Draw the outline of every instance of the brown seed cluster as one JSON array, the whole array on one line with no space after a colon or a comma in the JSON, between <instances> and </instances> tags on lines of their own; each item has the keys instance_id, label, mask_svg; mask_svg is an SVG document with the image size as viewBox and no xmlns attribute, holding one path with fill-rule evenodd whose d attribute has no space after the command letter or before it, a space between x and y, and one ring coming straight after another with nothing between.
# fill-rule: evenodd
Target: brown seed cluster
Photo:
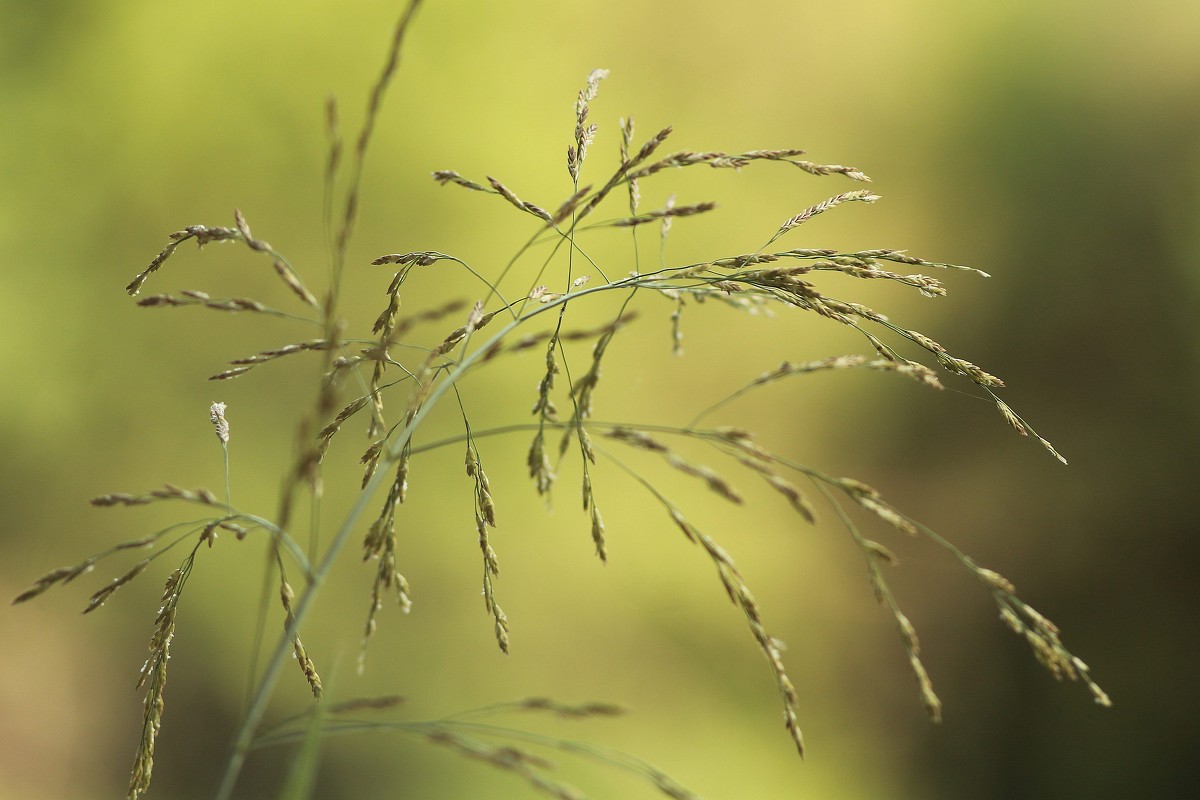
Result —
<instances>
[{"instance_id":1,"label":"brown seed cluster","mask_svg":"<svg viewBox=\"0 0 1200 800\"><path fill-rule=\"evenodd\" d=\"M473 441L468 439L465 464L467 475L474 480L474 515L479 544L483 557L483 596L486 609L493 619L494 634L500 649L506 655L509 651L509 625L507 616L496 600L494 581L500 574L498 557L490 542L488 528L496 528L496 513L490 482L479 460L478 452Z\"/></svg>"},{"instance_id":2,"label":"brown seed cluster","mask_svg":"<svg viewBox=\"0 0 1200 800\"><path fill-rule=\"evenodd\" d=\"M164 694L167 678L167 665L170 658L170 648L175 632L177 606L185 583L191 571L195 553L194 549L182 566L170 574L165 584L160 610L155 621L155 629L149 644L150 657L143 663L135 689L145 688L143 728L130 777L128 798L135 800L149 789L153 766L156 741L165 707Z\"/></svg>"},{"instance_id":3,"label":"brown seed cluster","mask_svg":"<svg viewBox=\"0 0 1200 800\"><path fill-rule=\"evenodd\" d=\"M279 596L285 613L284 631L294 631L291 640L295 659L309 685L314 698L320 700L323 694L323 685L314 663L307 652L296 629L293 601L295 597L295 593L286 576L286 572L282 559L277 557L277 564L280 576Z\"/></svg>"}]
</instances>

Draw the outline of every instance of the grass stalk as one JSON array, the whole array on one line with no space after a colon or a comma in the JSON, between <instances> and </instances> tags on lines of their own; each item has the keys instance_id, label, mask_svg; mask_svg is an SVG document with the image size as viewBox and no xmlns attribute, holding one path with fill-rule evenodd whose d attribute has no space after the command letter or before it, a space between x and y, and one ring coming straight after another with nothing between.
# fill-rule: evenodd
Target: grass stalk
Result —
<instances>
[{"instance_id":1,"label":"grass stalk","mask_svg":"<svg viewBox=\"0 0 1200 800\"><path fill-rule=\"evenodd\" d=\"M433 173L436 182L499 197L536 229L492 277L460 258L437 250L384 254L371 265L395 267L384 307L367 337L352 334L338 306L358 213L365 160L383 101L420 0L410 0L395 25L385 62L369 92L364 122L354 142L339 219L333 205L343 151L335 101L326 103L328 149L322 199L330 282L321 301L309 291L291 260L254 235L238 209L232 227L193 225L178 231L125 290L134 295L183 243L237 242L269 258L278 277L310 316L295 315L246 297L216 297L194 290L142 298L137 305L150 308L196 307L314 325L321 334L235 359L211 380L232 380L282 357L314 358L320 366L313 405L299 423L299 447L286 472L274 520L234 507L226 403L212 403L209 416L222 447L224 502L208 489L187 490L171 484L140 494L113 493L92 499L98 508L182 501L207 513L44 574L13 601L24 602L90 572L99 561L127 550L156 549L90 596L89 613L180 543L195 540L183 562L168 578L139 687L146 686L142 735L129 787L132 800L147 792L163 710L167 666L180 596L203 543L212 548L219 531L267 536L264 586L243 705L215 798L230 800L253 749L297 741L310 756L318 750L321 736L379 729L412 732L445 749L510 772L551 797L578 798L578 791L544 774L551 764L523 745L559 748L635 772L671 798L697 797L648 764L611 750L477 722L479 717L510 711L539 711L574 718L615 714L610 704L567 705L536 698L427 722L345 722L344 712L394 708L396 697L333 705L300 638L352 536L365 528L364 557L377 562L359 668L385 591L392 590L407 611L409 586L398 567L397 507L404 502L413 457L465 442L467 475L474 480L474 516L483 558L483 594L501 651L509 652L508 619L497 603L492 580L500 571L487 529L497 524L491 484L484 471L478 440L519 433L532 439L526 461L536 491L548 497L564 460L579 458L582 499L597 558L609 558L596 488L609 466L624 474L666 512L669 522L703 553L770 667L782 703L785 726L800 756L804 754L798 694L784 666L784 644L766 631L760 607L729 552L651 478L614 450L637 450L736 507L748 502L729 472L767 484L807 524L819 524L807 484L811 483L866 559L868 579L877 599L894 618L929 717L940 720L941 705L920 655L919 639L885 577L897 560L850 512L893 534L923 539L951 556L991 594L1002 619L1053 676L1083 682L1100 706L1111 703L1084 663L1064 647L1057 626L1019 598L1008 579L979 565L947 539L899 511L875 489L851 478L836 477L771 450L749 429L701 424L733 409L750 391L809 374L861 369L902 376L941 390L943 375L968 381L985 392L1012 429L1066 460L996 393L1005 383L932 339L860 304L825 293L817 282L830 274L887 282L932 299L947 294L941 281L925 274L902 274L904 268L983 272L883 248L850 252L814 248L768 251L784 234L846 203L874 203L880 196L865 190L838 193L787 218L756 251L680 265L669 264L665 242L675 219L712 217L714 202L678 204L671 194L661 209L639 211L641 183L661 172L700 165L735 170L760 161L789 164L812 176L870 182L858 168L802 160L797 149L656 153L673 131L667 126L635 149L632 118L621 121L619 163L604 182L588 186L579 179L599 127L591 121L591 106L608 71L594 69L578 96L567 160L570 193L557 207L524 200L496 177L477 182L448 169ZM682 356L684 307L707 303L752 314L765 308L818 317L853 330L871 353L784 363L711 400L685 425L597 420L594 410L614 348L644 306L666 300L670 304L671 352ZM531 348L544 353L531 418L474 430L464 399L473 372ZM360 491L330 536L322 527L324 460L334 437L358 416L369 436ZM487 288L477 302L458 300L411 314L400 300L414 289L409 276L442 261L444 269L465 269ZM262 729L285 665L294 655L316 700L310 712ZM629 228L635 270L623 277L587 244L613 228ZM463 432L415 441L450 392L457 402ZM572 327L578 306L613 292L604 326ZM283 632L272 647L264 643L269 592L275 586L284 611ZM411 331L450 318L463 322L435 345L423 344ZM284 792L302 797L315 786L315 764L297 766ZM640 249L647 226L657 229L658 264L641 273ZM500 286L531 260L534 279L520 298ZM625 189L623 216L606 220L592 213L619 188ZM308 547L301 547L290 524L294 509L308 499ZM709 446L721 462L694 460L687 447ZM298 595L288 580L289 569L304 576ZM390 404L407 391L400 415ZM572 412L561 420L556 400ZM560 434L555 460L550 434ZM383 496L383 511L367 524Z\"/></svg>"}]
</instances>

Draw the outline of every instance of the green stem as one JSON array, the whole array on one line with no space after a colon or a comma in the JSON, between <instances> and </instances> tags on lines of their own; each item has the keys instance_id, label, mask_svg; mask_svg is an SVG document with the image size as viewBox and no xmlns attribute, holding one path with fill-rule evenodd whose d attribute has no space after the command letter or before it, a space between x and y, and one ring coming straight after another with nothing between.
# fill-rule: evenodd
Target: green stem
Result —
<instances>
[{"instance_id":1,"label":"green stem","mask_svg":"<svg viewBox=\"0 0 1200 800\"><path fill-rule=\"evenodd\" d=\"M230 467L228 441L222 441L224 474L226 494L226 506L230 515L234 514L231 498Z\"/></svg>"}]
</instances>

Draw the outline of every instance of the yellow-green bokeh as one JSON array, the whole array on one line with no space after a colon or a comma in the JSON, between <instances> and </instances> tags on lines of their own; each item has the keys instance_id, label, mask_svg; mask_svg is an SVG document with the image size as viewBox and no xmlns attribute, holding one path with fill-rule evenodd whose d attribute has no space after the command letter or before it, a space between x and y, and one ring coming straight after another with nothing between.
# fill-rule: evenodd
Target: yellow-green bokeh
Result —
<instances>
[{"instance_id":1,"label":"yellow-green bokeh","mask_svg":"<svg viewBox=\"0 0 1200 800\"><path fill-rule=\"evenodd\" d=\"M349 257L345 311L370 325L391 274L366 264L381 253L442 249L493 275L534 228L503 200L433 183L432 169L498 177L524 198L552 208L571 191L565 164L575 94L592 68L612 70L591 110L600 128L584 181L601 181L615 162L619 117L635 116L639 141L671 123L671 149L806 148L814 160L862 167L884 200L819 216L786 239L791 247L904 248L924 258L976 265L995 277L944 274L951 295L932 301L889 286L828 282L1006 379L1005 398L1073 462L1067 469L1006 428L990 405L953 391L936 394L885 375L812 375L729 407L717 421L756 428L804 463L862 479L1014 581L1028 600L1056 621L1117 702L1111 712L1094 708L1082 687L1056 685L997 620L988 599L943 552L874 531L902 554L893 586L923 637L925 659L947 706L943 726L925 722L894 626L872 599L858 553L831 517L809 529L745 474L748 508L725 507L684 478L639 459L736 558L775 633L785 640L812 755L801 764L782 729L770 673L703 556L618 469L598 470L596 486L610 532L610 564L596 562L568 466L549 513L524 474L525 436L489 439L481 448L500 506L498 593L512 624L513 655L498 654L479 594L479 561L459 447L417 460L403 517L402 564L417 603L408 617L385 607L365 678L353 671L371 576L351 546L305 639L336 695L404 693L414 720L529 695L621 701L635 711L620 721L553 723L544 729L637 753L708 798L1177 797L1194 784L1196 549L1197 253L1200 236L1200 7L1191 2L838 2L426 2L412 31L367 159L358 232ZM44 571L177 520L178 508L90 509L87 497L172 484L221 488L221 455L206 418L212 400L228 402L236 502L270 515L293 444L296 412L311 402L312 363L276 364L219 387L204 380L233 358L314 335L302 328L191 309L138 309L120 289L182 225L230 225L235 207L317 287L328 268L321 212L325 97L338 97L344 137L351 142L401 5L361 2L171 4L0 1L0 336L3 539L0 585L12 597ZM140 696L132 691L171 556L89 617L78 616L87 596L124 567L107 567L0 616L0 799L112 797L122 792L140 726ZM201 558L181 609L152 797L208 797L240 707L260 590L261 550L225 537ZM861 340L809 320L747 318L693 305L684 317L686 356L671 358L668 304L645 304L641 320L615 340L596 416L678 422L780 361L862 351ZM644 207L717 200L718 212L675 222L668 256L680 262L755 250L792 213L853 185L768 163L742 170L666 173L643 185ZM520 781L407 738L379 736L329 741L319 797L531 797ZM195 289L288 302L267 262L239 248L181 249L146 292ZM536 393L541 354L533 351L463 391L476 426L525 417ZM654 797L642 783L556 755L564 778L600 797ZM479 296L478 285L442 267L412 276L408 307ZM356 483L361 429L331 452L325 530L347 505L334 491ZM279 752L250 762L243 797L274 796L286 759ZM279 687L279 713L303 706L306 688L290 670ZM616 272L635 268L615 235L595 243ZM650 236L640 257L658 258Z\"/></svg>"}]
</instances>

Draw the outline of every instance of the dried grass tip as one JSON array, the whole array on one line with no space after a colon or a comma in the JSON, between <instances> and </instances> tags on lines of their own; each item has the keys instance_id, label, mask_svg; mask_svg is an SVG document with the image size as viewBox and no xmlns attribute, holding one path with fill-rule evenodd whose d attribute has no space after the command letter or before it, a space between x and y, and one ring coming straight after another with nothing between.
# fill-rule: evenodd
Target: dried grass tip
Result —
<instances>
[{"instance_id":1,"label":"dried grass tip","mask_svg":"<svg viewBox=\"0 0 1200 800\"><path fill-rule=\"evenodd\" d=\"M210 412L210 419L213 425L217 437L223 445L228 443L229 439L229 425L225 417L225 412L227 405L223 402L215 402L211 405Z\"/></svg>"}]
</instances>

